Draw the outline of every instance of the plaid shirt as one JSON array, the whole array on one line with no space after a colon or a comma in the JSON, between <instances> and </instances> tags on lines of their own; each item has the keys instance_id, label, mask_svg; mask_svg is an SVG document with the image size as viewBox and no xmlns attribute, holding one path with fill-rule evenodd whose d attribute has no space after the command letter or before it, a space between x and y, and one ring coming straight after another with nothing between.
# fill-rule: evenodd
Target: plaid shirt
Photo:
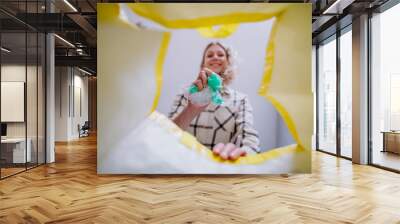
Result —
<instances>
[{"instance_id":1,"label":"plaid shirt","mask_svg":"<svg viewBox=\"0 0 400 224\"><path fill-rule=\"evenodd\" d=\"M237 91L224 87L221 92L224 100L224 104L220 106L215 106L214 104L210 103L204 111L202 112L190 123L188 132L195 136L199 142L211 149L218 143L232 143L251 154L260 152L259 145L259 139L257 131L253 127L253 118L251 105L247 96ZM181 113L184 108L188 105L188 98L184 93L178 94L174 102L169 118L173 119Z\"/></svg>"}]
</instances>

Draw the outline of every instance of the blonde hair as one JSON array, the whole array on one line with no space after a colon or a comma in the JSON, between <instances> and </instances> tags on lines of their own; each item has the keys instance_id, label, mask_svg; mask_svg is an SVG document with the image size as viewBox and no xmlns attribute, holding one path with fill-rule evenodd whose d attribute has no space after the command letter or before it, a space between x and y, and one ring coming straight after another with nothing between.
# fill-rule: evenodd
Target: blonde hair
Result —
<instances>
[{"instance_id":1,"label":"blonde hair","mask_svg":"<svg viewBox=\"0 0 400 224\"><path fill-rule=\"evenodd\" d=\"M234 67L234 61L232 52L230 48L225 46L219 42L210 42L205 48L203 52L202 60L200 66L201 70L204 66L205 59L205 55L207 51L211 46L216 45L221 47L225 52L227 58L228 64L224 71L220 74L223 79L223 83L226 85L230 84L234 78L236 73Z\"/></svg>"}]
</instances>

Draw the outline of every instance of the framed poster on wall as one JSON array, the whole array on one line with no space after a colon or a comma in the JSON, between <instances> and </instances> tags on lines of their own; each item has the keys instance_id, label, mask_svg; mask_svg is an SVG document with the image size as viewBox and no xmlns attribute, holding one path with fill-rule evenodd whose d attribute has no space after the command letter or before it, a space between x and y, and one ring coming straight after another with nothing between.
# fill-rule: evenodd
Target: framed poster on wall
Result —
<instances>
[{"instance_id":1,"label":"framed poster on wall","mask_svg":"<svg viewBox=\"0 0 400 224\"><path fill-rule=\"evenodd\" d=\"M310 172L313 105L311 83L311 4L232 4L167 4L115 3L117 4L98 4L98 74L98 173L171 174L211 174L230 173L256 174Z\"/></svg>"}]
</instances>

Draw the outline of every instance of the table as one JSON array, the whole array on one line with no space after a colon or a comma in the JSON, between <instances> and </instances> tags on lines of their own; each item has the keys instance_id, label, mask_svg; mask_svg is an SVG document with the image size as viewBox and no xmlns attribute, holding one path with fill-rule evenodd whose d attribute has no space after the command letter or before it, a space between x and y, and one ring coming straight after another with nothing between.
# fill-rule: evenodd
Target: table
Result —
<instances>
[{"instance_id":1,"label":"table","mask_svg":"<svg viewBox=\"0 0 400 224\"><path fill-rule=\"evenodd\" d=\"M398 154L400 154L400 131L384 131L380 132L383 133L383 148L382 152L390 152Z\"/></svg>"},{"instance_id":2,"label":"table","mask_svg":"<svg viewBox=\"0 0 400 224\"><path fill-rule=\"evenodd\" d=\"M31 162L31 145L32 143L30 138L27 138L25 143L25 138L7 138L5 139L1 139L1 159L5 160L6 163L12 163L17 164L22 163ZM28 143L26 149L27 149L25 154L25 146L26 142Z\"/></svg>"}]
</instances>

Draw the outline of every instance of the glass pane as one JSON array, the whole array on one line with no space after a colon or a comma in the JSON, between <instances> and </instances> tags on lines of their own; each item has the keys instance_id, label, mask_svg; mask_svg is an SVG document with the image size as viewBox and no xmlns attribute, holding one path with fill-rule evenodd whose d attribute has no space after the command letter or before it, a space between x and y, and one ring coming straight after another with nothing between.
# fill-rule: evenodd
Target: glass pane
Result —
<instances>
[{"instance_id":1,"label":"glass pane","mask_svg":"<svg viewBox=\"0 0 400 224\"><path fill-rule=\"evenodd\" d=\"M399 98L400 94L400 73L393 73L389 75L391 79L390 82L390 130L400 130L400 102Z\"/></svg>"},{"instance_id":2,"label":"glass pane","mask_svg":"<svg viewBox=\"0 0 400 224\"><path fill-rule=\"evenodd\" d=\"M380 14L375 15L372 19L372 67L372 106L372 163L394 169L400 170L400 107L399 103L400 95L400 65L399 61L400 43L400 33L393 27L398 27L398 21L400 21L400 3L392 8Z\"/></svg>"},{"instance_id":3,"label":"glass pane","mask_svg":"<svg viewBox=\"0 0 400 224\"><path fill-rule=\"evenodd\" d=\"M37 105L38 103L38 90L37 86L38 74L38 70L37 66L38 60L38 48L37 50L38 42L38 37L36 32L28 32L27 35L27 60L28 58L27 65L27 102L27 141L28 145L27 149L32 153L28 154L30 157L27 164L28 168L33 167L37 165L37 159L38 155L37 152L38 148L37 137L38 127L37 123L38 109Z\"/></svg>"},{"instance_id":4,"label":"glass pane","mask_svg":"<svg viewBox=\"0 0 400 224\"><path fill-rule=\"evenodd\" d=\"M7 33L3 32L1 35L1 48L7 50L1 50L1 103L1 122L2 126L1 153L2 178L25 170L26 161L30 159L30 151L26 152L26 134L25 105L26 83L26 36L25 32L15 33Z\"/></svg>"},{"instance_id":5,"label":"glass pane","mask_svg":"<svg viewBox=\"0 0 400 224\"><path fill-rule=\"evenodd\" d=\"M352 156L352 34L351 30L340 37L340 62L341 66L340 91L340 106L341 132L341 155L351 158Z\"/></svg>"},{"instance_id":6,"label":"glass pane","mask_svg":"<svg viewBox=\"0 0 400 224\"><path fill-rule=\"evenodd\" d=\"M45 163L45 61L46 57L45 50L45 35L39 32L38 39L39 37L38 44L38 59L39 63L38 64L38 163L41 164Z\"/></svg>"},{"instance_id":7,"label":"glass pane","mask_svg":"<svg viewBox=\"0 0 400 224\"><path fill-rule=\"evenodd\" d=\"M319 149L327 152L336 153L336 41L334 38L333 40L323 45L320 45L318 49L318 92L318 113L319 117L318 124L319 128L318 132L318 145Z\"/></svg>"},{"instance_id":8,"label":"glass pane","mask_svg":"<svg viewBox=\"0 0 400 224\"><path fill-rule=\"evenodd\" d=\"M313 110L314 114L313 119L313 127L312 146L312 150L316 150L316 127L316 113L317 111L316 104L317 106L316 101L317 97L316 96L316 59L316 47L314 44L312 47L312 82L313 100Z\"/></svg>"}]
</instances>

